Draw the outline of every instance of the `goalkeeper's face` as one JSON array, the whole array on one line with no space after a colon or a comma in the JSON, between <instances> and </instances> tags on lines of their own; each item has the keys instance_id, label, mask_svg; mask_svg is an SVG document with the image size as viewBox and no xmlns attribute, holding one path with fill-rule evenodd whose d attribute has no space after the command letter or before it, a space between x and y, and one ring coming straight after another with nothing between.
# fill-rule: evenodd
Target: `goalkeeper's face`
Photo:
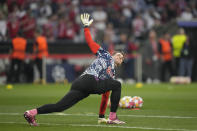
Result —
<instances>
[{"instance_id":1,"label":"goalkeeper's face","mask_svg":"<svg viewBox=\"0 0 197 131\"><path fill-rule=\"evenodd\" d=\"M116 66L120 66L122 63L124 59L124 57L122 53L118 52L119 53L116 53L112 56L114 60Z\"/></svg>"}]
</instances>

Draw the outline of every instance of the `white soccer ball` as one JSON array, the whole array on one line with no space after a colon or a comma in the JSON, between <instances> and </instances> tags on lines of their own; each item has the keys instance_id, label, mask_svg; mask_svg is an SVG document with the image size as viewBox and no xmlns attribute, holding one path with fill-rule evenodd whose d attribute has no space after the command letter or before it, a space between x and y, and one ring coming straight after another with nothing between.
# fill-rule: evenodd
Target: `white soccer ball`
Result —
<instances>
[{"instance_id":1,"label":"white soccer ball","mask_svg":"<svg viewBox=\"0 0 197 131\"><path fill-rule=\"evenodd\" d=\"M120 99L119 103L119 107L124 108L132 108L134 105L134 103L131 96L124 96L124 97Z\"/></svg>"},{"instance_id":2,"label":"white soccer ball","mask_svg":"<svg viewBox=\"0 0 197 131\"><path fill-rule=\"evenodd\" d=\"M143 99L142 98L138 96L134 96L133 98L132 96L132 99L134 103L133 109L134 108L141 108L143 105Z\"/></svg>"}]
</instances>

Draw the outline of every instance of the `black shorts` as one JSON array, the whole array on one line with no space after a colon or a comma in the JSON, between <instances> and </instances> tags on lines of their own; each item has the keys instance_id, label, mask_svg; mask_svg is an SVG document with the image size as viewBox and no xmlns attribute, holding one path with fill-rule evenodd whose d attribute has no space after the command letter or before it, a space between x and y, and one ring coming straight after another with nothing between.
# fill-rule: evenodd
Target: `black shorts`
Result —
<instances>
[{"instance_id":1,"label":"black shorts","mask_svg":"<svg viewBox=\"0 0 197 131\"><path fill-rule=\"evenodd\" d=\"M118 84L120 88L121 86L120 82L118 82L118 81L111 78L112 79L100 80L95 77L96 76L86 74L86 75L81 76L78 78L72 83L71 90L78 90L88 94L102 94L108 91L112 90L117 86L113 86Z\"/></svg>"}]
</instances>

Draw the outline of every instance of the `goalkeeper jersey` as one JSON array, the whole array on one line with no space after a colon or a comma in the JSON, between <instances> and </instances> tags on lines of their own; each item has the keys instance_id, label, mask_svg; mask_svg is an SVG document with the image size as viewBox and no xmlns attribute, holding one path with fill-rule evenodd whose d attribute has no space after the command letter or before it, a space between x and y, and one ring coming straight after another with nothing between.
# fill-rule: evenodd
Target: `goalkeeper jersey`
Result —
<instances>
[{"instance_id":1,"label":"goalkeeper jersey","mask_svg":"<svg viewBox=\"0 0 197 131\"><path fill-rule=\"evenodd\" d=\"M94 76L99 79L105 79L114 78L115 76L114 61L109 53L110 52L105 51L103 48L99 48L99 49L96 54L97 56L97 57L93 62L85 71L82 75L89 74Z\"/></svg>"},{"instance_id":2,"label":"goalkeeper jersey","mask_svg":"<svg viewBox=\"0 0 197 131\"><path fill-rule=\"evenodd\" d=\"M104 79L115 78L115 66L114 61L112 57L109 52L103 49L102 47L92 40L91 35L88 27L84 29L85 37L86 41L91 50L97 57L93 62L82 74L83 75L87 74L92 75L99 79Z\"/></svg>"}]
</instances>

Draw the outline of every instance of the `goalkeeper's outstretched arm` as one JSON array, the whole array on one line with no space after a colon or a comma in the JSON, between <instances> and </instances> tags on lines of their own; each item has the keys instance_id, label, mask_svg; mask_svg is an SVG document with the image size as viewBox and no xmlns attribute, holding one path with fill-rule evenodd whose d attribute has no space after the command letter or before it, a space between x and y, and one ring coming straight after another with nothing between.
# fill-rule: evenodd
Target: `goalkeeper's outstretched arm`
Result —
<instances>
[{"instance_id":1,"label":"goalkeeper's outstretched arm","mask_svg":"<svg viewBox=\"0 0 197 131\"><path fill-rule=\"evenodd\" d=\"M100 47L100 45L99 45L95 42L93 41L91 36L89 28L84 28L84 32L86 41L91 50L94 54L96 54Z\"/></svg>"},{"instance_id":2,"label":"goalkeeper's outstretched arm","mask_svg":"<svg viewBox=\"0 0 197 131\"><path fill-rule=\"evenodd\" d=\"M96 54L100 47L100 45L99 45L95 42L93 40L91 36L91 35L90 31L88 27L90 26L93 21L93 19L89 20L89 17L90 15L86 13L82 14L81 15L81 20L84 26L84 29L85 39L88 45L93 53Z\"/></svg>"}]
</instances>

